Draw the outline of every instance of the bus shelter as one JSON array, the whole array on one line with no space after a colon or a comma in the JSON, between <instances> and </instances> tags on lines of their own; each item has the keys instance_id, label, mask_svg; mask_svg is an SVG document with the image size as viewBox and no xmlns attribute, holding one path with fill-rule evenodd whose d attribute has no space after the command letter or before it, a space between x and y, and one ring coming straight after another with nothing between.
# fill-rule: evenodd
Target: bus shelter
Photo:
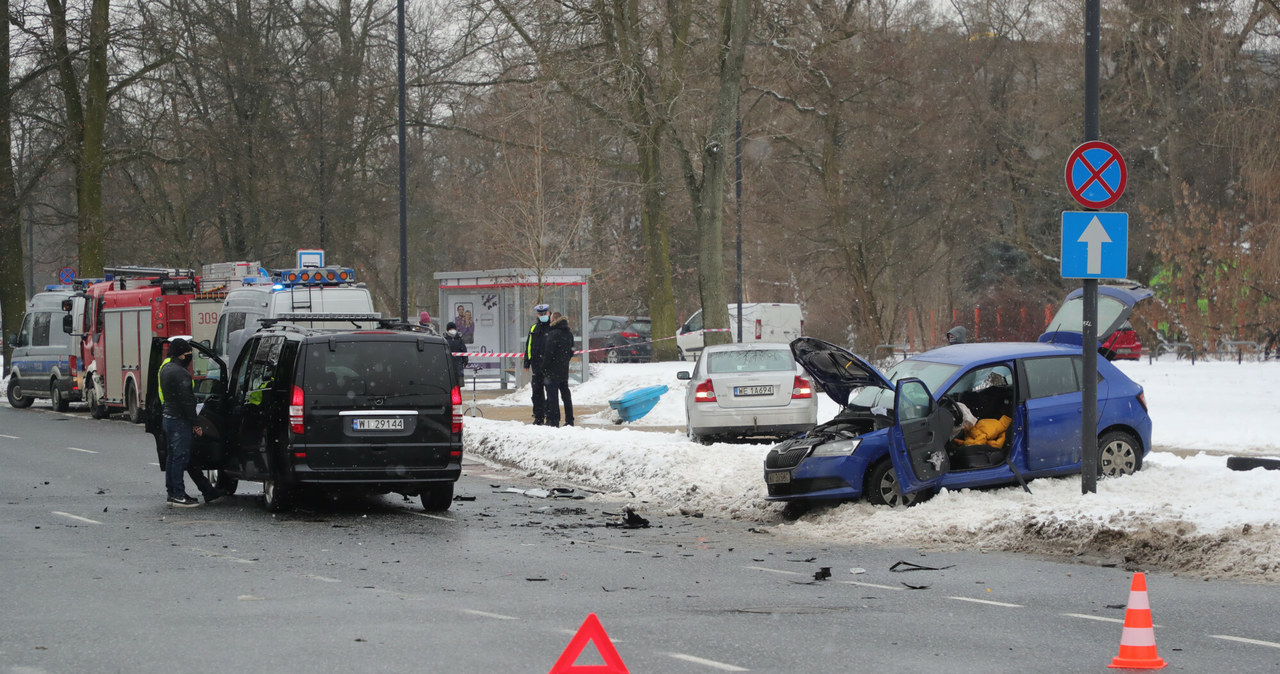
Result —
<instances>
[{"instance_id":1,"label":"bus shelter","mask_svg":"<svg viewBox=\"0 0 1280 674\"><path fill-rule=\"evenodd\" d=\"M544 302L567 317L574 336L575 352L588 348L589 284L590 269L575 268L538 271L525 268L434 273L434 278L438 283L441 330L446 322L454 322L471 354L494 354L469 356L470 365L480 367L476 375L489 380L498 379L502 388L517 388L529 382L529 374L521 367L527 334L537 318L533 306ZM589 375L587 354L576 354L570 366L570 380L585 382Z\"/></svg>"}]
</instances>

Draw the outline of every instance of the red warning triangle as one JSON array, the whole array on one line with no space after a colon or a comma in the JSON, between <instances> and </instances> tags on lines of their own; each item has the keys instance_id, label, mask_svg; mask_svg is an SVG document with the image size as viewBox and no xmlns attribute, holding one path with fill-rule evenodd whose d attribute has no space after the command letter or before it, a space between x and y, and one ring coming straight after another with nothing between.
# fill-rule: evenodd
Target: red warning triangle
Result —
<instances>
[{"instance_id":1,"label":"red warning triangle","mask_svg":"<svg viewBox=\"0 0 1280 674\"><path fill-rule=\"evenodd\" d=\"M548 674L630 674L595 613L590 613ZM574 664L586 646L588 642L594 642L597 650L606 663L602 665L579 666Z\"/></svg>"}]
</instances>

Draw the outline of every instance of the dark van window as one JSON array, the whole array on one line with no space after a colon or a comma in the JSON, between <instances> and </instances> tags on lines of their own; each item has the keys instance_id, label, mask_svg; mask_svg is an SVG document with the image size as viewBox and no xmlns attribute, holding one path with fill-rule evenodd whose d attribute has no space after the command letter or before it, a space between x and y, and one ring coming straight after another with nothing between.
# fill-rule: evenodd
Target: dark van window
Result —
<instances>
[{"instance_id":1,"label":"dark van window","mask_svg":"<svg viewBox=\"0 0 1280 674\"><path fill-rule=\"evenodd\" d=\"M1074 362L1082 359L1071 357L1030 358L1023 362L1027 378L1030 398L1040 398L1080 391L1081 387L1077 373L1082 369Z\"/></svg>"},{"instance_id":2,"label":"dark van window","mask_svg":"<svg viewBox=\"0 0 1280 674\"><path fill-rule=\"evenodd\" d=\"M401 340L387 341L334 341L332 352L328 340L306 344L304 388L308 394L385 395L436 393L451 390L450 365L444 344L427 344L421 351L415 342Z\"/></svg>"}]
</instances>

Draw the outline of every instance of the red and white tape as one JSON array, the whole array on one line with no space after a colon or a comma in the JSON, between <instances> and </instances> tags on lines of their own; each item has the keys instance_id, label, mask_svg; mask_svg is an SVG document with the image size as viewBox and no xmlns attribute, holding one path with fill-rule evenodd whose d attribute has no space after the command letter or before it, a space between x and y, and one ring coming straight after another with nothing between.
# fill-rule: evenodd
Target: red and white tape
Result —
<instances>
[{"instance_id":1,"label":"red and white tape","mask_svg":"<svg viewBox=\"0 0 1280 674\"><path fill-rule=\"evenodd\" d=\"M457 352L450 355L472 357L522 358L526 355L522 352L510 353L486 352ZM606 351L613 350L617 346L583 350L577 350L573 352L576 355L587 353ZM632 342L627 345L632 346L644 344L652 344L658 341L663 341L677 338L674 336L643 342ZM706 329L696 332L730 332L730 329Z\"/></svg>"}]
</instances>

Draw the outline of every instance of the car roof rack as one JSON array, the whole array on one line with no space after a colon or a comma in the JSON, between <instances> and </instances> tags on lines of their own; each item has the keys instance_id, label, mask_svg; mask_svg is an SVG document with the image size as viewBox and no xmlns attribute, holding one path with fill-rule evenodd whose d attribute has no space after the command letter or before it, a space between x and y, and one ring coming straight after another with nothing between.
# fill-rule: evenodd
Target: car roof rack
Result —
<instances>
[{"instance_id":1,"label":"car roof rack","mask_svg":"<svg viewBox=\"0 0 1280 674\"><path fill-rule=\"evenodd\" d=\"M271 318L258 319L264 329L277 326L302 327L293 325L300 322L321 323L343 323L376 322L381 329L413 330L418 327L397 318L384 318L378 313L283 313ZM336 330L341 328L331 327L326 329Z\"/></svg>"}]
</instances>

